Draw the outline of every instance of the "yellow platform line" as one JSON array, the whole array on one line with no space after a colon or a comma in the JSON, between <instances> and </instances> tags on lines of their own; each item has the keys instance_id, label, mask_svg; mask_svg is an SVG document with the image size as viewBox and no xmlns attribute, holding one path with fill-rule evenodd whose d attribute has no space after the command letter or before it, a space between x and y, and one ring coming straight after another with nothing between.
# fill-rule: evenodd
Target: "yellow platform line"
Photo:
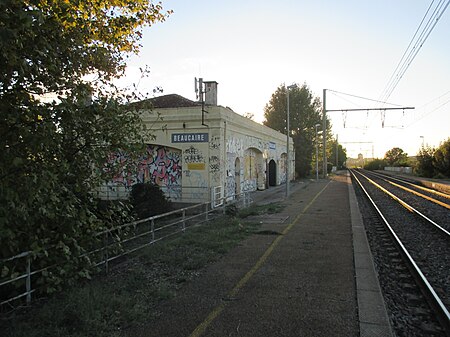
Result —
<instances>
[{"instance_id":1,"label":"yellow platform line","mask_svg":"<svg viewBox=\"0 0 450 337\"><path fill-rule=\"evenodd\" d=\"M235 297L237 294L261 267L272 253L273 251L283 238L283 235L287 234L298 221L328 186L331 182L330 180L325 187L317 193L311 201L307 204L299 215L283 230L282 235L278 236L267 249L264 253L255 264L240 280L233 288L228 294L229 297ZM225 309L226 303L222 302L210 312L205 320L200 324L196 328L190 335L189 337L199 337L205 332L208 327L221 313Z\"/></svg>"}]
</instances>

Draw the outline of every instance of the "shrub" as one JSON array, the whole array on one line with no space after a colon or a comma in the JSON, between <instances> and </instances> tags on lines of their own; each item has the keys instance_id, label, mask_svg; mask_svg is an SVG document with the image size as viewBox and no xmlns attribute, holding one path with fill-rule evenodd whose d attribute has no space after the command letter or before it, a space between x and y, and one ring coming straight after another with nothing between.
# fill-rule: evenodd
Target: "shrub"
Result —
<instances>
[{"instance_id":1,"label":"shrub","mask_svg":"<svg viewBox=\"0 0 450 337\"><path fill-rule=\"evenodd\" d=\"M166 197L162 191L159 186L151 183L138 183L134 185L133 184L130 199L133 206L135 212L140 219L149 217L167 212L168 212L172 209L171 203Z\"/></svg>"},{"instance_id":2,"label":"shrub","mask_svg":"<svg viewBox=\"0 0 450 337\"><path fill-rule=\"evenodd\" d=\"M428 147L422 147L416 157L417 159L416 172L419 176L426 177L430 178L434 176L435 172L435 169L433 164L433 160L435 149Z\"/></svg>"},{"instance_id":3,"label":"shrub","mask_svg":"<svg viewBox=\"0 0 450 337\"><path fill-rule=\"evenodd\" d=\"M386 165L387 167L387 164L385 160L377 158L370 162L364 165L364 169L371 170L383 170Z\"/></svg>"},{"instance_id":4,"label":"shrub","mask_svg":"<svg viewBox=\"0 0 450 337\"><path fill-rule=\"evenodd\" d=\"M439 174L445 177L450 178L450 138L449 138L438 147L434 153L433 164L437 174Z\"/></svg>"}]
</instances>

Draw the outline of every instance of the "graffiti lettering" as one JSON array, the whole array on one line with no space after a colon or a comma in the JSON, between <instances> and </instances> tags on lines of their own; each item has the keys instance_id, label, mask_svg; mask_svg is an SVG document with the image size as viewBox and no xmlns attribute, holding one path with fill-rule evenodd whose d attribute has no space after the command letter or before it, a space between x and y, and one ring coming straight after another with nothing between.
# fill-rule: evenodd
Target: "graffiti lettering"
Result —
<instances>
[{"instance_id":1,"label":"graffiti lettering","mask_svg":"<svg viewBox=\"0 0 450 337\"><path fill-rule=\"evenodd\" d=\"M215 137L211 137L210 144L209 142L210 149L214 149L215 150L220 148L220 137L218 136L213 136Z\"/></svg>"},{"instance_id":2,"label":"graffiti lettering","mask_svg":"<svg viewBox=\"0 0 450 337\"><path fill-rule=\"evenodd\" d=\"M202 163L204 162L204 158L202 152L198 149L192 146L190 147L184 151L184 162L187 163Z\"/></svg>"},{"instance_id":3,"label":"graffiti lettering","mask_svg":"<svg viewBox=\"0 0 450 337\"><path fill-rule=\"evenodd\" d=\"M161 187L170 198L176 198L180 194L181 186L182 169L181 164L181 150L173 149L162 146L152 145L147 145L146 154L139 159L137 166L137 172L133 173L128 170L124 167L119 175L113 178L113 182L121 184L127 188L131 188L133 184L138 183L151 182ZM128 157L124 154L117 153L113 155L113 160L121 162Z\"/></svg>"}]
</instances>

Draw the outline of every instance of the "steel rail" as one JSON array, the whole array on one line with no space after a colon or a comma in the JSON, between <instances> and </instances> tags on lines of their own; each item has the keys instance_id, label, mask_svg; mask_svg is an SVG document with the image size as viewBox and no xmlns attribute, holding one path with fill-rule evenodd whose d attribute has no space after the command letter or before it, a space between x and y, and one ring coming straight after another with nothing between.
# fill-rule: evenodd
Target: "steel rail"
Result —
<instances>
[{"instance_id":1,"label":"steel rail","mask_svg":"<svg viewBox=\"0 0 450 337\"><path fill-rule=\"evenodd\" d=\"M375 172L371 172L371 174L375 175L381 178L382 177L383 179L386 178L401 182L402 183L407 184L414 187L430 193L435 194L444 198L450 199L450 194L445 193L429 188L412 183L406 180L400 179L395 177L389 176Z\"/></svg>"},{"instance_id":2,"label":"steel rail","mask_svg":"<svg viewBox=\"0 0 450 337\"><path fill-rule=\"evenodd\" d=\"M422 213L404 201L400 198L377 183L362 173L358 171L355 171L363 177L365 178L372 184L378 188L382 191L390 196L404 207L409 210L409 211L418 215L430 223L438 229L448 237L450 237L450 232L445 229Z\"/></svg>"},{"instance_id":3,"label":"steel rail","mask_svg":"<svg viewBox=\"0 0 450 337\"><path fill-rule=\"evenodd\" d=\"M385 217L353 171L355 170L350 170L350 172L362 190L372 206L376 211L388 230L398 248L408 264L409 264L411 272L416 275L416 280L418 280L421 288L430 305L438 314L438 319L447 333L450 333L450 314L443 302L417 264L410 254ZM358 172L361 176L365 177L364 175Z\"/></svg>"}]
</instances>

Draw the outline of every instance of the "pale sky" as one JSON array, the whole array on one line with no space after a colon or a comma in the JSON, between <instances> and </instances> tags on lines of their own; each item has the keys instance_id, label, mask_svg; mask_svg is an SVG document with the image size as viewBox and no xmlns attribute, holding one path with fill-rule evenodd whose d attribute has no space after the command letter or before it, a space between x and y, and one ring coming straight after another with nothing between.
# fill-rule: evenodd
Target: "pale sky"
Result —
<instances>
[{"instance_id":1,"label":"pale sky","mask_svg":"<svg viewBox=\"0 0 450 337\"><path fill-rule=\"evenodd\" d=\"M279 85L296 83L308 85L315 96L322 98L323 88L376 100L380 99L394 71L430 5L432 0L287 1L243 0L212 1L196 0L163 0L163 7L175 11L167 20L144 30L141 54L130 59L126 78L121 82L128 85L139 81L139 67L150 66L150 77L140 80L139 87L140 92L151 92L156 85L162 87L165 95L175 93L195 101L194 77L218 81L218 104L232 108L237 114L253 113L256 121L262 122L264 108ZM338 134L339 141L346 148L349 158L361 153L366 157L384 157L385 152L394 147L400 147L410 155L415 155L423 143L436 147L450 136L450 6L442 16L393 92L388 101L403 106L414 106L416 110L387 112L383 129L380 112L330 112L334 134ZM378 103L327 92L327 109L380 108ZM439 1L434 1L433 9Z\"/></svg>"}]
</instances>

